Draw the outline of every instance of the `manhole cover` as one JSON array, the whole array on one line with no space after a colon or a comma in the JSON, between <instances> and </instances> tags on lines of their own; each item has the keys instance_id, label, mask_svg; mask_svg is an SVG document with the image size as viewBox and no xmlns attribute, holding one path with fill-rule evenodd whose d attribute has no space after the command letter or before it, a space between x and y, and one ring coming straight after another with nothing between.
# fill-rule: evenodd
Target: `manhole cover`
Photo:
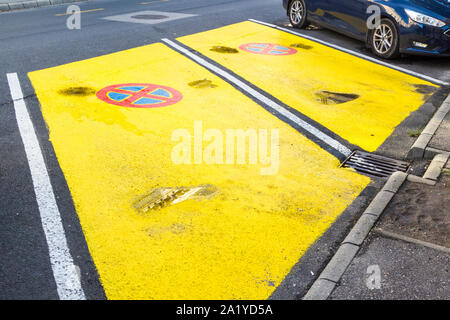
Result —
<instances>
[{"instance_id":1,"label":"manhole cover","mask_svg":"<svg viewBox=\"0 0 450 320\"><path fill-rule=\"evenodd\" d=\"M380 156L357 150L352 153L342 164L342 167L349 167L354 169L359 172L379 177L389 177L393 173L397 171L406 172L408 171L410 164L407 162L397 160L386 157Z\"/></svg>"},{"instance_id":2,"label":"manhole cover","mask_svg":"<svg viewBox=\"0 0 450 320\"><path fill-rule=\"evenodd\" d=\"M105 17L101 18L106 20L124 22L129 23L152 24L156 24L191 17L196 16L196 15L171 12L158 11L144 10L145 11L140 11L123 14Z\"/></svg>"},{"instance_id":3,"label":"manhole cover","mask_svg":"<svg viewBox=\"0 0 450 320\"><path fill-rule=\"evenodd\" d=\"M130 17L135 19L150 20L159 20L168 18L168 16L152 14L140 14L142 15L137 15Z\"/></svg>"}]
</instances>

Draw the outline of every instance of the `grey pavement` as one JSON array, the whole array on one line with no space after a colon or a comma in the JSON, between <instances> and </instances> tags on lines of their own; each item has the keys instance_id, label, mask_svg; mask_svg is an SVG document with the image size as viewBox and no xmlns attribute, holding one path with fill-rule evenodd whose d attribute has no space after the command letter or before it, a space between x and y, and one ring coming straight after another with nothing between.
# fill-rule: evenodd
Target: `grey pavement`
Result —
<instances>
[{"instance_id":1,"label":"grey pavement","mask_svg":"<svg viewBox=\"0 0 450 320\"><path fill-rule=\"evenodd\" d=\"M450 254L398 240L385 237L373 232L342 278L339 285L332 294L330 299L337 300L384 300L393 299L397 300L438 299L450 299L450 275L449 271L450 259ZM369 278L373 274L371 269L367 270L371 266L379 266L381 279L379 289L371 283Z\"/></svg>"}]
</instances>

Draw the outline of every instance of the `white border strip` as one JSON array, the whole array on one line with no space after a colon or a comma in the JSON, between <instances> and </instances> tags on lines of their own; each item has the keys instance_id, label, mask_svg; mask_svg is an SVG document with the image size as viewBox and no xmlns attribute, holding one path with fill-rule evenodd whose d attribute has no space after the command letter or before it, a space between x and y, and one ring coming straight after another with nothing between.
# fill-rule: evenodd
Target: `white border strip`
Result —
<instances>
[{"instance_id":1,"label":"white border strip","mask_svg":"<svg viewBox=\"0 0 450 320\"><path fill-rule=\"evenodd\" d=\"M321 131L295 115L272 100L266 97L229 73L222 69L208 62L204 59L168 39L165 38L161 40L171 47L182 53L207 69L220 75L261 102L295 123L328 145L342 154L348 157L351 153L351 150L336 140Z\"/></svg>"},{"instance_id":2,"label":"white border strip","mask_svg":"<svg viewBox=\"0 0 450 320\"><path fill-rule=\"evenodd\" d=\"M63 300L85 300L85 296L82 288L77 270L79 270L74 264L68 246L60 214L55 198L53 190L38 140L24 100L22 91L17 73L8 73L7 76L11 94L14 104L16 118L30 169L37 202L40 211L41 221L48 245L51 265L56 284L59 297Z\"/></svg>"},{"instance_id":3,"label":"white border strip","mask_svg":"<svg viewBox=\"0 0 450 320\"><path fill-rule=\"evenodd\" d=\"M268 23L253 19L249 19L249 21L264 25L270 27L296 35L304 38L333 48L338 50L364 59L387 67L410 75L423 79L436 84L443 85L450 85L450 83L437 79L431 77L426 75L409 70L383 61L354 51L325 41L314 37L296 32L292 30Z\"/></svg>"}]
</instances>

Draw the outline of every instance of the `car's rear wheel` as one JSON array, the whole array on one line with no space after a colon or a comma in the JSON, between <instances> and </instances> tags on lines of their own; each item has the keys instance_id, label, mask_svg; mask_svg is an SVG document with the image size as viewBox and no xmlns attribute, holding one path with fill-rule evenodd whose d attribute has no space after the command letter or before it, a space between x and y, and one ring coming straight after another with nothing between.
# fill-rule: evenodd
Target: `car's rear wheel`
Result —
<instances>
[{"instance_id":1,"label":"car's rear wheel","mask_svg":"<svg viewBox=\"0 0 450 320\"><path fill-rule=\"evenodd\" d=\"M399 56L399 38L396 26L391 20L387 19L382 19L379 25L372 30L370 38L370 43L373 53L380 57L387 59L393 59Z\"/></svg>"},{"instance_id":2,"label":"car's rear wheel","mask_svg":"<svg viewBox=\"0 0 450 320\"><path fill-rule=\"evenodd\" d=\"M294 0L290 2L288 9L288 14L290 22L294 28L302 28L306 25L307 19L307 13L306 6L304 0Z\"/></svg>"}]
</instances>

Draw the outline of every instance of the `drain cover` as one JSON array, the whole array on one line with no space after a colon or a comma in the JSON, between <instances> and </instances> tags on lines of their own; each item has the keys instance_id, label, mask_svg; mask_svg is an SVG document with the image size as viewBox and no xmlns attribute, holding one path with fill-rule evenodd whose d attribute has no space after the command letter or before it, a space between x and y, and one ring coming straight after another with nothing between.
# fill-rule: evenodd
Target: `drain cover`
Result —
<instances>
[{"instance_id":1,"label":"drain cover","mask_svg":"<svg viewBox=\"0 0 450 320\"><path fill-rule=\"evenodd\" d=\"M359 172L379 177L388 177L393 173L397 171L406 172L409 168L410 164L407 162L397 160L385 157L364 152L357 150L352 153L342 164L342 167L350 167L354 169Z\"/></svg>"}]
</instances>

